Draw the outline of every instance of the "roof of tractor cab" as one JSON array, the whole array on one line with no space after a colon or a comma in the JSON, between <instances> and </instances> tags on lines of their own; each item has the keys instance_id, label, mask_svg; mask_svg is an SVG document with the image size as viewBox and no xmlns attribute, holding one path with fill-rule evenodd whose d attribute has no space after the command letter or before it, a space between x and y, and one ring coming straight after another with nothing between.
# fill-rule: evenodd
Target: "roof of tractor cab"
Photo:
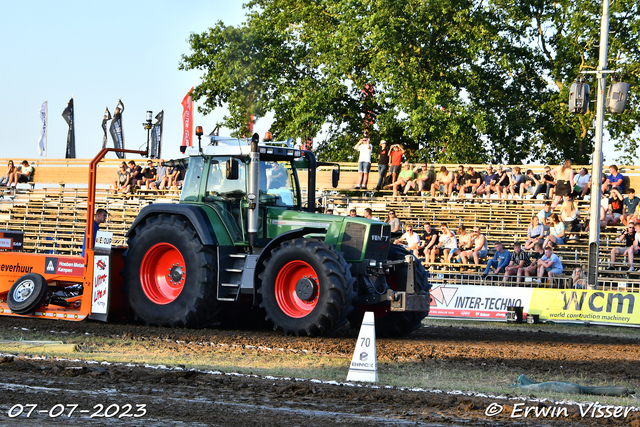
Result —
<instances>
[{"instance_id":1,"label":"roof of tractor cab","mask_svg":"<svg viewBox=\"0 0 640 427\"><path fill-rule=\"evenodd\" d=\"M247 144L246 140L231 138L221 140L217 140L218 145L209 145L202 148L202 153L199 152L198 147L188 147L185 153L189 156L198 156L202 154L207 155L220 155L224 156L249 155L251 151L251 144ZM259 153L280 156L290 156L294 158L300 157L302 154L301 150L288 146L285 141L266 144L259 144Z\"/></svg>"}]
</instances>

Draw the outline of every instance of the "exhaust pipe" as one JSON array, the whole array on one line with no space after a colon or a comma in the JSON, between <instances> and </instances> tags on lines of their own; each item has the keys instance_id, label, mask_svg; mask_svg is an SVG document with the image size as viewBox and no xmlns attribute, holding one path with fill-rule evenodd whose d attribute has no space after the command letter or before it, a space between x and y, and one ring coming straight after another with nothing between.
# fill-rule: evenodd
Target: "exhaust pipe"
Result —
<instances>
[{"instance_id":1,"label":"exhaust pipe","mask_svg":"<svg viewBox=\"0 0 640 427\"><path fill-rule=\"evenodd\" d=\"M251 140L251 145L249 169L249 173L248 192L247 197L249 202L249 206L247 218L248 224L248 242L250 247L254 247L256 243L258 227L259 197L259 175L260 163L258 143L259 141L259 135L254 133Z\"/></svg>"}]
</instances>

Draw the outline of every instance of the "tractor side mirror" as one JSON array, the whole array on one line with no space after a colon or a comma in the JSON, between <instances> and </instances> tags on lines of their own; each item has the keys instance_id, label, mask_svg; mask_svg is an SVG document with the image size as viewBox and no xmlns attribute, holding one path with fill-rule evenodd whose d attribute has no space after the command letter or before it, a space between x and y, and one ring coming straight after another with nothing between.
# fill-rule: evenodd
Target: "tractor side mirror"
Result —
<instances>
[{"instance_id":1,"label":"tractor side mirror","mask_svg":"<svg viewBox=\"0 0 640 427\"><path fill-rule=\"evenodd\" d=\"M231 180L238 180L239 176L239 164L238 160L234 159L231 159L226 161L226 179Z\"/></svg>"},{"instance_id":2,"label":"tractor side mirror","mask_svg":"<svg viewBox=\"0 0 640 427\"><path fill-rule=\"evenodd\" d=\"M332 183L332 187L335 188L338 186L339 181L340 177L340 173L339 169L332 169L332 173L331 177Z\"/></svg>"}]
</instances>

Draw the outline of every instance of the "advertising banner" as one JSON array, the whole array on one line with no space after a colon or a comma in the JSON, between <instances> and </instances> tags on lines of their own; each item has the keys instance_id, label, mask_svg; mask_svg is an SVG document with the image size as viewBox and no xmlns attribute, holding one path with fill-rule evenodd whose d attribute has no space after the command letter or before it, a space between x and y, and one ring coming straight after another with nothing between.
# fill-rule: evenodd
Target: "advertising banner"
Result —
<instances>
[{"instance_id":1,"label":"advertising banner","mask_svg":"<svg viewBox=\"0 0 640 427\"><path fill-rule=\"evenodd\" d=\"M122 114L124 110L124 106L121 100L119 100L113 116L113 119L109 131L111 135L113 142L115 148L120 149L125 149L124 141L124 137L122 119ZM124 153L116 152L117 157L122 159L125 158Z\"/></svg>"},{"instance_id":2,"label":"advertising banner","mask_svg":"<svg viewBox=\"0 0 640 427\"><path fill-rule=\"evenodd\" d=\"M42 125L40 136L38 143L38 156L46 158L47 138L48 101L44 101L39 110L39 114L43 124Z\"/></svg>"},{"instance_id":3,"label":"advertising banner","mask_svg":"<svg viewBox=\"0 0 640 427\"><path fill-rule=\"evenodd\" d=\"M182 147L181 151L184 152L188 146L189 147L193 145L192 137L193 131L193 103L191 95L193 88L193 86L184 98L182 102L183 110L182 116L183 122L183 134Z\"/></svg>"},{"instance_id":4,"label":"advertising banner","mask_svg":"<svg viewBox=\"0 0 640 427\"><path fill-rule=\"evenodd\" d=\"M67 142L65 154L65 158L70 158L75 159L75 134L74 111L74 101L73 96L69 101L67 106L63 112L62 116L69 126L67 138Z\"/></svg>"},{"instance_id":5,"label":"advertising banner","mask_svg":"<svg viewBox=\"0 0 640 427\"><path fill-rule=\"evenodd\" d=\"M431 290L432 299L429 317L457 317L470 319L497 320L505 320L508 306L523 307L523 313L528 313L533 289L528 288L463 285L440 285Z\"/></svg>"},{"instance_id":6,"label":"advertising banner","mask_svg":"<svg viewBox=\"0 0 640 427\"><path fill-rule=\"evenodd\" d=\"M571 289L564 290L554 289L532 289L530 313L540 315L540 320L565 321L619 324L640 324L640 309L635 308L635 300L640 294L628 292L606 291Z\"/></svg>"}]
</instances>

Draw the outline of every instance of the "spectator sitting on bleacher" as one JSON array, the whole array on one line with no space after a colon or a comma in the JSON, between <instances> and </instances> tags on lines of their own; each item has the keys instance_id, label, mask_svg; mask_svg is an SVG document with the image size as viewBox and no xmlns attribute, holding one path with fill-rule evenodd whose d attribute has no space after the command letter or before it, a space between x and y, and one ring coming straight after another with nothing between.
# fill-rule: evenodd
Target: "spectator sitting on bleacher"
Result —
<instances>
[{"instance_id":1,"label":"spectator sitting on bleacher","mask_svg":"<svg viewBox=\"0 0 640 427\"><path fill-rule=\"evenodd\" d=\"M510 261L508 265L505 268L503 283L506 286L511 276L517 276L518 271L522 268L530 267L531 263L530 258L526 252L522 250L520 242L514 242L514 250L511 252Z\"/></svg>"},{"instance_id":2,"label":"spectator sitting on bleacher","mask_svg":"<svg viewBox=\"0 0 640 427\"><path fill-rule=\"evenodd\" d=\"M508 190L509 182L509 174L504 170L503 170L502 166L498 166L497 171L497 178L495 187L497 195L498 195L498 199L505 198Z\"/></svg>"},{"instance_id":3,"label":"spectator sitting on bleacher","mask_svg":"<svg viewBox=\"0 0 640 427\"><path fill-rule=\"evenodd\" d=\"M424 228L425 232L424 232L419 244L418 248L414 251L414 255L417 258L424 258L428 262L430 259L430 252L436 248L438 241L439 234L437 230L431 226L430 222L424 222Z\"/></svg>"},{"instance_id":4,"label":"spectator sitting on bleacher","mask_svg":"<svg viewBox=\"0 0 640 427\"><path fill-rule=\"evenodd\" d=\"M482 179L481 175L477 172L475 172L473 167L469 166L467 169L467 173L463 176L462 181L459 192L459 197L464 197L465 194L476 194L478 187L481 185Z\"/></svg>"},{"instance_id":5,"label":"spectator sitting on bleacher","mask_svg":"<svg viewBox=\"0 0 640 427\"><path fill-rule=\"evenodd\" d=\"M178 167L168 167L166 174L160 181L158 188L160 190L170 189L174 184L174 182L179 173Z\"/></svg>"},{"instance_id":6,"label":"spectator sitting on bleacher","mask_svg":"<svg viewBox=\"0 0 640 427\"><path fill-rule=\"evenodd\" d=\"M461 187L464 183L464 178L466 174L465 175L464 166L460 164L457 168L457 173L454 174L454 181L453 188L455 192L460 193Z\"/></svg>"},{"instance_id":7,"label":"spectator sitting on bleacher","mask_svg":"<svg viewBox=\"0 0 640 427\"><path fill-rule=\"evenodd\" d=\"M404 191L404 195L407 195L408 192L413 189L421 195L423 191L427 191L431 185L430 173L425 162L420 165L417 165L413 170L414 175L414 179L408 181L405 187Z\"/></svg>"},{"instance_id":8,"label":"spectator sitting on bleacher","mask_svg":"<svg viewBox=\"0 0 640 427\"><path fill-rule=\"evenodd\" d=\"M532 199L536 199L538 195L546 191L546 185L539 175L535 174L531 169L527 169L526 176L525 180L527 193L528 192L532 194Z\"/></svg>"},{"instance_id":9,"label":"spectator sitting on bleacher","mask_svg":"<svg viewBox=\"0 0 640 427\"><path fill-rule=\"evenodd\" d=\"M130 178L129 169L127 168L127 164L123 161L120 166L117 172L117 177L114 181L114 194L117 194L119 191L123 193L128 193L130 185L129 184Z\"/></svg>"},{"instance_id":10,"label":"spectator sitting on bleacher","mask_svg":"<svg viewBox=\"0 0 640 427\"><path fill-rule=\"evenodd\" d=\"M163 165L164 160L160 159L158 163L158 167L156 168L157 174L156 180L150 184L151 189L158 189L167 173L167 167Z\"/></svg>"},{"instance_id":11,"label":"spectator sitting on bleacher","mask_svg":"<svg viewBox=\"0 0 640 427\"><path fill-rule=\"evenodd\" d=\"M157 182L157 171L153 164L153 160L148 160L144 169L141 174L142 177L140 185L142 188L142 183L144 183L146 189L149 190L151 184Z\"/></svg>"},{"instance_id":12,"label":"spectator sitting on bleacher","mask_svg":"<svg viewBox=\"0 0 640 427\"><path fill-rule=\"evenodd\" d=\"M357 217L357 212L355 208L351 208L349 214L350 217Z\"/></svg>"},{"instance_id":13,"label":"spectator sitting on bleacher","mask_svg":"<svg viewBox=\"0 0 640 427\"><path fill-rule=\"evenodd\" d=\"M550 224L548 220L549 218L552 214L552 210L551 205L553 204L549 201L546 201L542 210L538 212L537 216L539 220L540 223L545 227L545 231L549 230Z\"/></svg>"},{"instance_id":14,"label":"spectator sitting on bleacher","mask_svg":"<svg viewBox=\"0 0 640 427\"><path fill-rule=\"evenodd\" d=\"M560 210L560 220L564 223L566 232L571 233L576 233L580 231L579 222L580 211L578 210L577 205L574 201L571 195L563 196L563 203ZM572 240L576 239L576 235L573 234L568 237Z\"/></svg>"},{"instance_id":15,"label":"spectator sitting on bleacher","mask_svg":"<svg viewBox=\"0 0 640 427\"><path fill-rule=\"evenodd\" d=\"M616 238L616 242L622 242L624 239L625 245L624 247L615 247L611 249L610 262L606 270L615 270L614 264L616 256L622 254L626 255L628 249L633 247L635 239L635 224L631 222L627 224L626 228L622 234Z\"/></svg>"},{"instance_id":16,"label":"spectator sitting on bleacher","mask_svg":"<svg viewBox=\"0 0 640 427\"><path fill-rule=\"evenodd\" d=\"M640 223L636 223L634 227L635 229L635 234L634 239L633 246L628 248L625 253L628 258L629 267L628 272L631 272L635 270L633 266L634 258L640 254Z\"/></svg>"},{"instance_id":17,"label":"spectator sitting on bleacher","mask_svg":"<svg viewBox=\"0 0 640 427\"><path fill-rule=\"evenodd\" d=\"M29 182L33 173L34 169L33 167L29 165L28 161L24 160L22 163L22 166L20 170L17 170L12 174L7 183L7 186L10 187L12 182L16 187L18 183L25 183Z\"/></svg>"},{"instance_id":18,"label":"spectator sitting on bleacher","mask_svg":"<svg viewBox=\"0 0 640 427\"><path fill-rule=\"evenodd\" d=\"M486 174L484 175L482 184L477 188L476 193L479 195L485 195L488 197L490 196L492 191L496 193L496 185L498 176L493 170L492 166L487 166L486 170Z\"/></svg>"},{"instance_id":19,"label":"spectator sitting on bleacher","mask_svg":"<svg viewBox=\"0 0 640 427\"><path fill-rule=\"evenodd\" d=\"M393 187L393 193L394 199L395 201L398 194L399 188L404 187L408 182L414 178L414 173L411 169L409 162L405 162L403 165L403 169L398 176L397 180L391 184L387 185L387 187Z\"/></svg>"},{"instance_id":20,"label":"spectator sitting on bleacher","mask_svg":"<svg viewBox=\"0 0 640 427\"><path fill-rule=\"evenodd\" d=\"M607 212L608 208L608 200L605 195L601 200L600 211L600 228L605 229L608 225L610 218ZM585 232L589 232L590 222L590 216L591 215L587 214L584 221L585 227L584 226Z\"/></svg>"},{"instance_id":21,"label":"spectator sitting on bleacher","mask_svg":"<svg viewBox=\"0 0 640 427\"><path fill-rule=\"evenodd\" d=\"M372 215L372 209L367 207L367 208L364 209L363 217L367 219L370 219L379 221L380 219Z\"/></svg>"},{"instance_id":22,"label":"spectator sitting on bleacher","mask_svg":"<svg viewBox=\"0 0 640 427\"><path fill-rule=\"evenodd\" d=\"M7 169L5 173L0 180L0 186L8 186L9 181L10 177L14 174L16 170L13 160L9 160L8 162Z\"/></svg>"},{"instance_id":23,"label":"spectator sitting on bleacher","mask_svg":"<svg viewBox=\"0 0 640 427\"><path fill-rule=\"evenodd\" d=\"M132 192L137 186L139 186L142 180L142 167L138 165L132 160L128 162L129 168L129 181L128 183Z\"/></svg>"},{"instance_id":24,"label":"spectator sitting on bleacher","mask_svg":"<svg viewBox=\"0 0 640 427\"><path fill-rule=\"evenodd\" d=\"M402 223L398 217L397 218L395 211L391 209L388 213L388 217L385 222L389 224L391 229L391 233L398 232L402 231Z\"/></svg>"},{"instance_id":25,"label":"spectator sitting on bleacher","mask_svg":"<svg viewBox=\"0 0 640 427\"><path fill-rule=\"evenodd\" d=\"M458 229L458 240L457 247L454 251L449 254L449 259L446 261L450 263L453 258L454 260L454 256L457 256L456 261L458 262L462 262L461 257L461 253L464 251L468 251L472 249L474 245L472 240L473 236L471 233L467 233L465 225L461 225Z\"/></svg>"},{"instance_id":26,"label":"spectator sitting on bleacher","mask_svg":"<svg viewBox=\"0 0 640 427\"><path fill-rule=\"evenodd\" d=\"M610 191L614 189L618 190L619 194L624 194L625 187L624 184L624 176L620 173L618 173L618 169L617 165L611 165L609 168L610 174L604 182L602 186L602 193L605 194Z\"/></svg>"},{"instance_id":27,"label":"spectator sitting on bleacher","mask_svg":"<svg viewBox=\"0 0 640 427\"><path fill-rule=\"evenodd\" d=\"M534 215L531 220L528 229L527 234L528 238L524 245L524 249L528 250L532 249L537 242L543 243L542 242L544 239L544 226L540 224L538 216Z\"/></svg>"},{"instance_id":28,"label":"spectator sitting on bleacher","mask_svg":"<svg viewBox=\"0 0 640 427\"><path fill-rule=\"evenodd\" d=\"M542 177L542 180L546 187L546 191L545 195L546 199L551 199L554 197L555 189L555 179L552 174L550 166L545 166L544 173Z\"/></svg>"},{"instance_id":29,"label":"spectator sitting on bleacher","mask_svg":"<svg viewBox=\"0 0 640 427\"><path fill-rule=\"evenodd\" d=\"M516 193L522 198L524 193L525 185L525 177L521 173L521 167L517 166L513 168L513 172L509 176L510 181L509 186L509 191L515 199ZM506 195L506 191L504 194Z\"/></svg>"},{"instance_id":30,"label":"spectator sitting on bleacher","mask_svg":"<svg viewBox=\"0 0 640 427\"><path fill-rule=\"evenodd\" d=\"M557 275L561 275L563 272L563 267L560 259L557 255L553 253L553 249L552 246L545 246L544 250L544 254L538 262L538 267L537 276L539 281L543 278L546 273L548 277L552 279Z\"/></svg>"},{"instance_id":31,"label":"spectator sitting on bleacher","mask_svg":"<svg viewBox=\"0 0 640 427\"><path fill-rule=\"evenodd\" d=\"M578 267L575 267L573 272L572 277L573 288L578 289L587 289L587 279L585 274L580 266L576 266Z\"/></svg>"},{"instance_id":32,"label":"spectator sitting on bleacher","mask_svg":"<svg viewBox=\"0 0 640 427\"><path fill-rule=\"evenodd\" d=\"M521 277L524 276L529 277L532 275L537 275L538 262L544 254L542 243L539 241L534 244L534 250L529 256L531 264L527 267L519 268L517 274L517 284L519 285L521 282Z\"/></svg>"},{"instance_id":33,"label":"spectator sitting on bleacher","mask_svg":"<svg viewBox=\"0 0 640 427\"><path fill-rule=\"evenodd\" d=\"M411 252L417 249L420 241L420 238L418 234L413 232L413 228L411 225L407 225L405 231L406 231L400 238L395 240L394 244L398 245L402 245L403 248Z\"/></svg>"},{"instance_id":34,"label":"spectator sitting on bleacher","mask_svg":"<svg viewBox=\"0 0 640 427\"><path fill-rule=\"evenodd\" d=\"M630 221L637 222L638 208L640 202L640 198L635 196L635 191L632 187L627 190L629 196L623 200L623 204L625 208L623 214L621 218L622 223L626 226Z\"/></svg>"},{"instance_id":35,"label":"spectator sitting on bleacher","mask_svg":"<svg viewBox=\"0 0 640 427\"><path fill-rule=\"evenodd\" d=\"M573 196L578 199L583 199L585 195L590 194L591 180L591 176L584 167L580 169L579 174L575 178L575 182Z\"/></svg>"},{"instance_id":36,"label":"spectator sitting on bleacher","mask_svg":"<svg viewBox=\"0 0 640 427\"><path fill-rule=\"evenodd\" d=\"M614 226L618 224L621 220L622 215L624 210L623 197L621 193L615 188L610 191L610 197L608 202L609 206L608 213L608 225Z\"/></svg>"},{"instance_id":37,"label":"spectator sitting on bleacher","mask_svg":"<svg viewBox=\"0 0 640 427\"><path fill-rule=\"evenodd\" d=\"M441 223L440 230L439 242L436 248L431 251L430 258L430 262L431 264L435 263L436 254L439 254L441 257L441 262L449 262L449 254L453 253L457 248L457 239L454 232L449 229L447 223Z\"/></svg>"},{"instance_id":38,"label":"spectator sitting on bleacher","mask_svg":"<svg viewBox=\"0 0 640 427\"><path fill-rule=\"evenodd\" d=\"M496 251L494 257L488 261L484 273L480 276L483 281L489 274L492 268L494 269L492 274L498 274L503 273L505 269L509 264L511 256L509 252L505 250L501 242L496 242L495 247Z\"/></svg>"},{"instance_id":39,"label":"spectator sitting on bleacher","mask_svg":"<svg viewBox=\"0 0 640 427\"><path fill-rule=\"evenodd\" d=\"M441 166L440 171L437 176L436 181L432 184L431 189L431 197L435 198L438 191L442 193L447 197L451 197L453 191L454 183L454 174L445 167L447 166Z\"/></svg>"},{"instance_id":40,"label":"spectator sitting on bleacher","mask_svg":"<svg viewBox=\"0 0 640 427\"><path fill-rule=\"evenodd\" d=\"M479 259L487 257L488 251L488 242L485 236L481 232L478 226L475 226L473 230L472 241L474 245L472 249L464 251L460 253L461 260L463 264L468 264L468 257L473 256L475 266L480 264Z\"/></svg>"},{"instance_id":41,"label":"spectator sitting on bleacher","mask_svg":"<svg viewBox=\"0 0 640 427\"><path fill-rule=\"evenodd\" d=\"M565 225L560 219L558 215L554 213L550 217L550 234L546 238L544 242L543 247L551 246L556 245L561 245L565 243Z\"/></svg>"}]
</instances>

